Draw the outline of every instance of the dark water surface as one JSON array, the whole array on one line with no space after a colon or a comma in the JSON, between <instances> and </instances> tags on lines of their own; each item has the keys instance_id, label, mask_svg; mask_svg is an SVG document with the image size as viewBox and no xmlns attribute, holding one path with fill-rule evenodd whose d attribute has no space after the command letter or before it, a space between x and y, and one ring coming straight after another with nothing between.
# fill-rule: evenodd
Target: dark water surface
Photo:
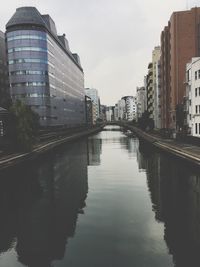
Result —
<instances>
[{"instance_id":1,"label":"dark water surface","mask_svg":"<svg viewBox=\"0 0 200 267\"><path fill-rule=\"evenodd\" d=\"M59 150L36 162L8 172L0 173L0 267L21 267L25 266L34 267L174 267L200 267L200 171L182 162L155 151L134 137L128 137L119 131L112 131L112 127L107 127L107 130L89 138L64 146Z\"/></svg>"}]
</instances>

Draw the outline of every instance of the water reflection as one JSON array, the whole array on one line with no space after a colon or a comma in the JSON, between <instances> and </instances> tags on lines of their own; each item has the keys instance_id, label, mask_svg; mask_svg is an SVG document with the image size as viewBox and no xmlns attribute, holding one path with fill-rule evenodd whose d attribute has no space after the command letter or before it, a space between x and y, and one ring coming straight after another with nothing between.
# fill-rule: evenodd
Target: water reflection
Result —
<instances>
[{"instance_id":1,"label":"water reflection","mask_svg":"<svg viewBox=\"0 0 200 267\"><path fill-rule=\"evenodd\" d=\"M66 151L47 158L44 163L36 167L29 166L22 171L18 170L17 171L19 177L15 177L13 173L5 173L1 175L0 188L0 207L1 211L0 230L0 246L1 252L6 251L11 248L14 240L17 240L15 245L19 261L24 264L31 267L44 267L51 266L51 262L56 259L62 259L65 253L65 248L68 238L74 236L78 214L83 214L88 190L87 171L87 142L79 142L66 147ZM7 254L2 254L0 257L1 261ZM11 261L10 257L7 261ZM11 264L8 266L16 266Z\"/></svg>"},{"instance_id":2,"label":"water reflection","mask_svg":"<svg viewBox=\"0 0 200 267\"><path fill-rule=\"evenodd\" d=\"M32 165L27 165L12 171L1 173L0 186L0 267L20 267L24 266L35 267L80 267L108 267L130 267L134 266L143 267L195 267L200 266L200 183L199 170L192 168L175 159L162 154L141 142L137 138L124 136L116 126L109 132L109 127L103 132L84 140L65 146L44 159L40 160ZM88 186L90 190L88 195Z\"/></svg>"},{"instance_id":3,"label":"water reflection","mask_svg":"<svg viewBox=\"0 0 200 267\"><path fill-rule=\"evenodd\" d=\"M100 157L102 152L102 139L97 139L89 138L88 141L88 147L87 145L88 151L88 165L92 166L96 166L100 165L101 161Z\"/></svg>"},{"instance_id":4,"label":"water reflection","mask_svg":"<svg viewBox=\"0 0 200 267\"><path fill-rule=\"evenodd\" d=\"M120 138L120 140L121 148L127 150L130 158L133 158L137 156L137 154L139 143L137 138L133 137L128 137L130 138L124 137Z\"/></svg>"},{"instance_id":5,"label":"water reflection","mask_svg":"<svg viewBox=\"0 0 200 267\"><path fill-rule=\"evenodd\" d=\"M169 253L173 255L174 265L176 267L195 267L200 266L200 253L199 255L200 247L200 173L198 169L186 164L186 163L159 153L155 151L152 153L149 147L141 142L140 147L140 157L138 160L142 169L146 169L147 175L147 181L152 203L152 207L155 215L156 220L163 222L165 226L164 237L165 240L169 249Z\"/></svg>"}]
</instances>

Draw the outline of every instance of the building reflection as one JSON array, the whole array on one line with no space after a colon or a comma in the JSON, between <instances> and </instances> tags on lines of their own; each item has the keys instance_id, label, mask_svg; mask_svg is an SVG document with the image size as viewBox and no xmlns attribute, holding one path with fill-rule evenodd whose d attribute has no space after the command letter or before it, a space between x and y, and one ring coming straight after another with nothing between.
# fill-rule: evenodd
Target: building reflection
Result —
<instances>
[{"instance_id":1,"label":"building reflection","mask_svg":"<svg viewBox=\"0 0 200 267\"><path fill-rule=\"evenodd\" d=\"M151 198L153 211L155 212L155 216L158 221L164 222L165 229L164 234L164 238L169 249L169 252L173 257L175 267L195 267L200 266L200 253L199 255L200 247L200 174L199 170L186 164L186 163L157 152L153 152L147 146L140 142L140 151L139 162L143 162L142 168L146 168L148 186Z\"/></svg>"},{"instance_id":2,"label":"building reflection","mask_svg":"<svg viewBox=\"0 0 200 267\"><path fill-rule=\"evenodd\" d=\"M71 145L67 145L62 153L57 154L47 158L40 165L39 163L33 167L29 166L23 172L15 171L9 181L5 180L12 175L5 174L0 187L2 192L0 195L1 201L1 215L3 219L0 223L0 248L2 252L8 250L12 245L13 240L17 239L16 249L19 261L29 267L50 267L53 260L61 260L64 256L68 239L74 236L77 222L78 214L83 214L88 190L87 171L87 143L81 141ZM15 180L15 187L13 187L13 180Z\"/></svg>"},{"instance_id":3,"label":"building reflection","mask_svg":"<svg viewBox=\"0 0 200 267\"><path fill-rule=\"evenodd\" d=\"M129 157L132 158L136 157L139 144L138 139L134 137L132 137L124 136L120 138L120 140L121 148L122 148L128 151Z\"/></svg>"},{"instance_id":4,"label":"building reflection","mask_svg":"<svg viewBox=\"0 0 200 267\"><path fill-rule=\"evenodd\" d=\"M29 174L26 168L22 171L23 170L17 169L9 171L2 171L0 175L0 212L1 216L0 223L0 253L5 252L12 247L13 241L16 237L18 228L18 219L19 211L25 207L30 205L34 202L37 197L40 197L41 191L38 182L32 178L33 171Z\"/></svg>"},{"instance_id":5,"label":"building reflection","mask_svg":"<svg viewBox=\"0 0 200 267\"><path fill-rule=\"evenodd\" d=\"M88 147L88 165L91 166L96 166L100 165L101 161L101 157L100 157L102 153L102 139L98 138L89 138L88 141L87 145Z\"/></svg>"}]
</instances>

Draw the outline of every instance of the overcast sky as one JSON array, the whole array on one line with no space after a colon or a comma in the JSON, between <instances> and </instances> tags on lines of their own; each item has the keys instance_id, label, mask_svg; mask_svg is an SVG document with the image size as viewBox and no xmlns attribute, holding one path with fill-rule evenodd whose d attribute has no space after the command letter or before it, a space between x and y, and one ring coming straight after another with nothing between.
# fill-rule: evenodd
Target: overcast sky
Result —
<instances>
[{"instance_id":1,"label":"overcast sky","mask_svg":"<svg viewBox=\"0 0 200 267\"><path fill-rule=\"evenodd\" d=\"M173 11L185 10L199 4L200 1L194 0L34 0L6 0L1 4L0 13L0 29L5 32L5 25L10 18L14 13L16 8L22 6L36 6L42 15L48 13L54 19L59 34L66 33L69 43L72 52L77 52L80 56L85 75L85 87L93 87L98 89L102 104L113 105L124 95L134 95L136 87L143 85L143 78L147 71L147 66L151 59L152 48L160 44L160 35L161 31L168 21Z\"/></svg>"}]
</instances>

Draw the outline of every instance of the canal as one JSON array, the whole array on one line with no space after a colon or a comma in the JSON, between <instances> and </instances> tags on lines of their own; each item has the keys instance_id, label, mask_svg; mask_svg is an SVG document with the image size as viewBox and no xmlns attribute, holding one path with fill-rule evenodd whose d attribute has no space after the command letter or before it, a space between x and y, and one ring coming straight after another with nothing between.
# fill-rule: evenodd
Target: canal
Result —
<instances>
[{"instance_id":1,"label":"canal","mask_svg":"<svg viewBox=\"0 0 200 267\"><path fill-rule=\"evenodd\" d=\"M1 172L0 178L0 267L9 267L118 267L200 267L200 171L190 166L185 163L161 153L141 142L134 136L127 136L116 126L107 126L104 131L88 138L64 145L60 148L46 156L24 166L7 171Z\"/></svg>"}]
</instances>

